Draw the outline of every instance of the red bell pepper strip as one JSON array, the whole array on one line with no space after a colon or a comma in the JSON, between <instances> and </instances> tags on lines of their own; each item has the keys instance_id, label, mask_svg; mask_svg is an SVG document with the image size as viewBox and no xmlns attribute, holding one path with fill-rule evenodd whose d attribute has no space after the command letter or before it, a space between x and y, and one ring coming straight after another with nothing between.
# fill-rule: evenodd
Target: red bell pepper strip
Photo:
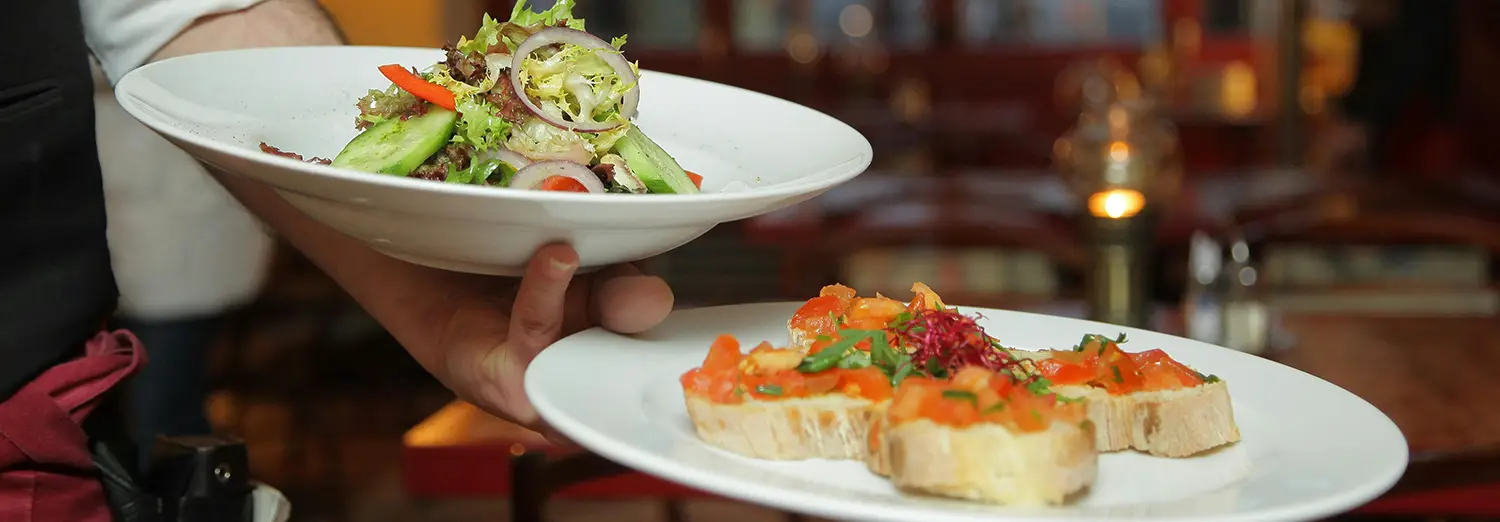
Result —
<instances>
[{"instance_id":1,"label":"red bell pepper strip","mask_svg":"<svg viewBox=\"0 0 1500 522\"><path fill-rule=\"evenodd\" d=\"M697 188L701 189L703 178L702 176L695 173L688 171L684 171Z\"/></svg>"},{"instance_id":2,"label":"red bell pepper strip","mask_svg":"<svg viewBox=\"0 0 1500 522\"><path fill-rule=\"evenodd\" d=\"M427 81L401 66L396 64L379 66L380 72L397 86L419 98L449 110L456 110L456 102L454 94L445 88L436 84Z\"/></svg>"}]
</instances>

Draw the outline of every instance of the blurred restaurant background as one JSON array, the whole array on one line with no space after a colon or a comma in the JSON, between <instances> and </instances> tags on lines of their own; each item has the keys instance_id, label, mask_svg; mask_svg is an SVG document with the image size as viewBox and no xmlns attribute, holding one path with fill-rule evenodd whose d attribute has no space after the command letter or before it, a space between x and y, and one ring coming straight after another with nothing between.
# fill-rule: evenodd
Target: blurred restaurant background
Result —
<instances>
[{"instance_id":1,"label":"blurred restaurant background","mask_svg":"<svg viewBox=\"0 0 1500 522\"><path fill-rule=\"evenodd\" d=\"M627 56L647 69L727 83L808 105L853 125L871 140L877 155L870 171L812 201L766 216L722 226L645 266L673 284L680 307L805 299L833 281L904 299L913 280L927 282L952 303L1064 314L1143 326L1233 347L1289 364L1353 391L1392 416L1412 445L1413 464L1395 491L1348 517L1474 520L1500 518L1500 408L1486 398L1500 369L1500 326L1494 254L1500 247L1500 147L1495 147L1500 88L1500 1L1464 0L578 0L577 13L603 38L628 32ZM216 430L248 440L254 476L289 493L297 520L508 520L511 515L512 458L552 454L536 438L457 403L339 289L291 249L277 246L257 297L215 325L208 410ZM734 504L627 473L587 487L562 487L547 505L548 520L785 520L785 514ZM477 29L481 13L509 14L509 0L322 0L355 44L435 47ZM733 126L703 106L704 124Z\"/></svg>"}]
</instances>

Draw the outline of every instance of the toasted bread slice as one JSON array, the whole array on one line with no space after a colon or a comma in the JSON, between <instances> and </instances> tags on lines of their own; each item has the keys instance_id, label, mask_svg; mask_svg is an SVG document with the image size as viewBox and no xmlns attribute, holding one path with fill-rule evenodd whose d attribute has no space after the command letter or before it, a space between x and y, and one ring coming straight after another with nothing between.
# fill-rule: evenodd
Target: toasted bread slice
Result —
<instances>
[{"instance_id":1,"label":"toasted bread slice","mask_svg":"<svg viewBox=\"0 0 1500 522\"><path fill-rule=\"evenodd\" d=\"M868 469L873 473L882 477L889 477L891 473L891 464L889 438L886 434L886 412L889 406L889 401L876 406L873 412L866 441L866 455L864 460Z\"/></svg>"},{"instance_id":2,"label":"toasted bread slice","mask_svg":"<svg viewBox=\"0 0 1500 522\"><path fill-rule=\"evenodd\" d=\"M873 412L877 410L877 404L867 399L850 397L842 394L768 401L747 401L737 404L715 403L703 397L687 394L686 407L697 434L708 444L748 457L771 460L840 459L864 460L868 453L866 440Z\"/></svg>"},{"instance_id":3,"label":"toasted bread slice","mask_svg":"<svg viewBox=\"0 0 1500 522\"><path fill-rule=\"evenodd\" d=\"M1219 380L1194 387L1113 395L1102 389L1085 385L1052 386L1052 391L1063 397L1087 400L1088 419L1095 425L1095 444L1098 451L1109 452L1132 449L1163 457L1187 457L1239 441L1240 434L1234 419L1227 382ZM1045 352L1018 351L1013 352L1019 357L1033 360L1046 357Z\"/></svg>"},{"instance_id":4,"label":"toasted bread slice","mask_svg":"<svg viewBox=\"0 0 1500 522\"><path fill-rule=\"evenodd\" d=\"M926 419L918 419L884 430L888 451L890 479L899 489L997 504L1028 506L1058 504L1092 484L1097 472L1097 454L1088 426L1067 422L1055 422L1046 430L1020 434L998 424L981 423L959 428L938 424Z\"/></svg>"},{"instance_id":5,"label":"toasted bread slice","mask_svg":"<svg viewBox=\"0 0 1500 522\"><path fill-rule=\"evenodd\" d=\"M1218 381L1191 388L1133 393L1129 394L1132 401L1132 416L1130 425L1130 447L1154 455L1168 457L1187 457L1239 441L1240 434L1234 418L1227 382Z\"/></svg>"}]
</instances>

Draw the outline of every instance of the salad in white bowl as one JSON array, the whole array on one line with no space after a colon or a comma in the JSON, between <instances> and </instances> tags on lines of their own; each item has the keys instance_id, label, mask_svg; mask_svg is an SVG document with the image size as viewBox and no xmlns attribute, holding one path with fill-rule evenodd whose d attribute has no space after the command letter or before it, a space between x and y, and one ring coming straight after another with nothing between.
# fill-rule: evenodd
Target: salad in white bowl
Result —
<instances>
[{"instance_id":1,"label":"salad in white bowl","mask_svg":"<svg viewBox=\"0 0 1500 522\"><path fill-rule=\"evenodd\" d=\"M421 71L403 64L385 64L378 69L392 84L383 90L371 90L356 103L360 111L353 124L361 131L331 161L314 157L313 161L365 172L452 183L526 190L642 194L698 194L702 178L683 169L671 155L632 123L640 102L640 69L623 55L624 35L607 42L585 31L585 21L572 17L573 0L558 0L552 8L538 13L519 0L507 21L499 22L486 14L474 39L464 37L444 47L445 59ZM299 158L262 142L262 151Z\"/></svg>"},{"instance_id":2,"label":"salad in white bowl","mask_svg":"<svg viewBox=\"0 0 1500 522\"><path fill-rule=\"evenodd\" d=\"M569 0L538 13L523 4L504 20L485 19L477 32L441 49L370 46L263 47L186 55L153 62L124 75L115 91L126 112L223 175L245 177L272 186L287 202L313 219L395 258L442 269L500 275L520 275L533 252L546 243L567 242L579 253L581 270L644 259L672 250L719 224L761 215L806 201L864 172L874 155L871 145L855 128L817 110L743 88L637 67L622 56L623 38L608 42L584 32ZM704 180L682 167L709 174Z\"/></svg>"}]
</instances>

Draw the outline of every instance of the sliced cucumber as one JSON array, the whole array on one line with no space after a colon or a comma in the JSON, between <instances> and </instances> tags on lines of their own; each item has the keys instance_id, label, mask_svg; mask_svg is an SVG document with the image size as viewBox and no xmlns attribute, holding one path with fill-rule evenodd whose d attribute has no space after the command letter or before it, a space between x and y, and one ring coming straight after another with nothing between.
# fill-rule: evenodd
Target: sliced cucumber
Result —
<instances>
[{"instance_id":1,"label":"sliced cucumber","mask_svg":"<svg viewBox=\"0 0 1500 522\"><path fill-rule=\"evenodd\" d=\"M639 179L649 192L658 193L693 194L701 192L687 175L683 168L665 151L637 128L633 126L615 144L615 150L625 161L631 172Z\"/></svg>"},{"instance_id":2,"label":"sliced cucumber","mask_svg":"<svg viewBox=\"0 0 1500 522\"><path fill-rule=\"evenodd\" d=\"M351 140L332 162L331 166L354 169L367 172L405 176L421 165L431 156L448 143L454 132L457 113L433 106L425 114L404 120L390 119L374 125Z\"/></svg>"}]
</instances>

